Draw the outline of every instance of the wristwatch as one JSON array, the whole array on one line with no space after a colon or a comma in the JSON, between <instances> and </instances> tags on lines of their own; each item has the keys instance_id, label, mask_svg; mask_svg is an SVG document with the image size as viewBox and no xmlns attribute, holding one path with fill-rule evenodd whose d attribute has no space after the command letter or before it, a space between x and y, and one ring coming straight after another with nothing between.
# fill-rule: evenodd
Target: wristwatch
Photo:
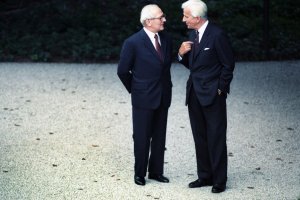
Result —
<instances>
[{"instance_id":1,"label":"wristwatch","mask_svg":"<svg viewBox=\"0 0 300 200\"><path fill-rule=\"evenodd\" d=\"M218 94L221 95L222 93L222 92L219 88L218 90Z\"/></svg>"}]
</instances>

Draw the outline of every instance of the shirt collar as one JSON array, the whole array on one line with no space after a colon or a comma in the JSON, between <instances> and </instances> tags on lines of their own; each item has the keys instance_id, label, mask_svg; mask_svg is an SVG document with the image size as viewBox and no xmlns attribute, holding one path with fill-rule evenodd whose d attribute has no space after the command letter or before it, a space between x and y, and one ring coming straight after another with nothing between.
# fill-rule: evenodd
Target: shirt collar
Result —
<instances>
[{"instance_id":1,"label":"shirt collar","mask_svg":"<svg viewBox=\"0 0 300 200\"><path fill-rule=\"evenodd\" d=\"M148 30L147 28L143 27L144 30L149 37L149 38L153 39L155 35L155 34L159 34L158 33L154 33ZM158 36L159 38L159 35Z\"/></svg>"},{"instance_id":2,"label":"shirt collar","mask_svg":"<svg viewBox=\"0 0 300 200\"><path fill-rule=\"evenodd\" d=\"M204 32L208 24L208 20L198 29L199 35L203 35Z\"/></svg>"}]
</instances>

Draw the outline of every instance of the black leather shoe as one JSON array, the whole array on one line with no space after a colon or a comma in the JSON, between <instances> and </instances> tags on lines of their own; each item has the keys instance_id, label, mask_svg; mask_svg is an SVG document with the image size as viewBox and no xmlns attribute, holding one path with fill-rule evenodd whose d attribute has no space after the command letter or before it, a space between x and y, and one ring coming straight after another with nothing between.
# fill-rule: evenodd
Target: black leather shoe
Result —
<instances>
[{"instance_id":1,"label":"black leather shoe","mask_svg":"<svg viewBox=\"0 0 300 200\"><path fill-rule=\"evenodd\" d=\"M144 177L134 176L134 180L135 184L140 185L145 185L145 178Z\"/></svg>"},{"instance_id":2,"label":"black leather shoe","mask_svg":"<svg viewBox=\"0 0 300 200\"><path fill-rule=\"evenodd\" d=\"M169 182L169 179L163 176L164 175L151 174L149 173L148 177L149 179L153 179L160 182L167 183Z\"/></svg>"},{"instance_id":3,"label":"black leather shoe","mask_svg":"<svg viewBox=\"0 0 300 200\"><path fill-rule=\"evenodd\" d=\"M192 188L202 187L205 186L210 186L212 185L212 181L207 180L203 179L198 179L194 181L190 183L189 182L189 187Z\"/></svg>"},{"instance_id":4,"label":"black leather shoe","mask_svg":"<svg viewBox=\"0 0 300 200\"><path fill-rule=\"evenodd\" d=\"M219 193L224 192L226 188L226 184L214 184L212 188L212 193Z\"/></svg>"}]
</instances>

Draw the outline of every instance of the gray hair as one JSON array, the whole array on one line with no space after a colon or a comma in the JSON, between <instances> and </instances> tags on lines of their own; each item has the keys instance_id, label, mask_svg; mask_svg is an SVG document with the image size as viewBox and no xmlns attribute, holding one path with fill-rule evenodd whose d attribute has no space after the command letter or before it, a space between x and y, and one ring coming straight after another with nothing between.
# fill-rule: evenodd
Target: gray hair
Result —
<instances>
[{"instance_id":1,"label":"gray hair","mask_svg":"<svg viewBox=\"0 0 300 200\"><path fill-rule=\"evenodd\" d=\"M142 10L141 9L140 21L142 24L143 25L145 24L145 20L157 17L155 16L157 9L160 9L158 5L154 4L150 4L145 6L144 6Z\"/></svg>"},{"instance_id":2,"label":"gray hair","mask_svg":"<svg viewBox=\"0 0 300 200\"><path fill-rule=\"evenodd\" d=\"M182 9L187 8L189 8L191 12L191 15L194 17L200 17L206 19L207 19L207 6L203 1L199 0L189 0L185 2L182 5Z\"/></svg>"}]
</instances>

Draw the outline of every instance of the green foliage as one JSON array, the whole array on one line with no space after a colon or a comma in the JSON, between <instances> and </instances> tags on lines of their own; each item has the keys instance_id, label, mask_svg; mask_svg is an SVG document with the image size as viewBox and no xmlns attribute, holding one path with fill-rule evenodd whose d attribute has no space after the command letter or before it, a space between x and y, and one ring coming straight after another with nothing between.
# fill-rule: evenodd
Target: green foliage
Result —
<instances>
[{"instance_id":1,"label":"green foliage","mask_svg":"<svg viewBox=\"0 0 300 200\"><path fill-rule=\"evenodd\" d=\"M55 62L59 61L70 62L105 62L118 60L121 47L124 39L140 29L139 15L142 7L146 1L121 0L117 1L99 0L68 0L62 1L56 0L26 1L27 5L17 0L12 0L7 3L0 3L0 61L22 61ZM238 60L259 60L266 59L264 52L263 25L263 1L257 0L223 0L207 0L209 20L216 23L227 31ZM272 0L270 7L270 23L269 46L271 59L300 59L300 47L299 40L300 36L299 23L300 10L299 1L289 0L284 1ZM174 58L181 43L187 36L187 30L185 25L182 21L182 11L181 6L182 0L173 0L171 1L158 1L163 10L167 15L166 30L173 36L174 44Z\"/></svg>"}]
</instances>

